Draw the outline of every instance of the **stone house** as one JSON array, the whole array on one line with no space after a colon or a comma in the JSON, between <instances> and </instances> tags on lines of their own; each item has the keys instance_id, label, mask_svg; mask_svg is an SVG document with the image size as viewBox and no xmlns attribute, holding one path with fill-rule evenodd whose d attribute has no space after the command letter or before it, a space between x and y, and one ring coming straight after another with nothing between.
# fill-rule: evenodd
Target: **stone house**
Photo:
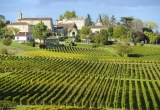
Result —
<instances>
[{"instance_id":1,"label":"stone house","mask_svg":"<svg viewBox=\"0 0 160 110\"><path fill-rule=\"evenodd\" d=\"M56 30L57 28L56 32L58 36L64 36L67 37L65 36L71 37L75 37L77 33L76 29L77 31L77 27L75 23L60 23L56 25ZM66 35L61 35L64 33ZM65 32L62 32L63 31Z\"/></svg>"}]
</instances>

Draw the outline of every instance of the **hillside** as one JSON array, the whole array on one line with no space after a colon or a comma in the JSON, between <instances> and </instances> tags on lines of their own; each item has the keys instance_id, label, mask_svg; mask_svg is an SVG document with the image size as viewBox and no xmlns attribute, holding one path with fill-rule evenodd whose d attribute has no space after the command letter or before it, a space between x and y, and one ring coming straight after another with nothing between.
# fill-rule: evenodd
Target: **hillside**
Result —
<instances>
[{"instance_id":1,"label":"hillside","mask_svg":"<svg viewBox=\"0 0 160 110\"><path fill-rule=\"evenodd\" d=\"M11 46L5 46L0 43L0 49L5 48L13 54L9 55L0 55L0 101L5 100L17 103L18 107L17 108L25 110L28 109L54 109L82 110L93 109L143 109L147 110L154 109L160 109L159 101L160 99L159 89L160 81L160 56L159 45L154 45L136 46L130 47L134 50L129 54L138 55L142 55L139 57L121 57L116 54L117 45L106 46L94 48L90 45L81 44L80 46L72 47L67 46L50 49L39 49L32 47L26 46L18 43L12 42Z\"/></svg>"}]
</instances>

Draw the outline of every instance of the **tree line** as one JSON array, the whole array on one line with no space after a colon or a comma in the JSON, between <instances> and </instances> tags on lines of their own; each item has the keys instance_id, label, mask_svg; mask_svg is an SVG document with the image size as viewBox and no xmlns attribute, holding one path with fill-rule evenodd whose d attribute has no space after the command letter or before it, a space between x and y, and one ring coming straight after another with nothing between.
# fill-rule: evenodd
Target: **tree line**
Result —
<instances>
[{"instance_id":1,"label":"tree line","mask_svg":"<svg viewBox=\"0 0 160 110\"><path fill-rule=\"evenodd\" d=\"M95 36L96 42L100 42L100 39L104 39L104 40L113 38L116 39L118 39L122 41L133 42L140 42L142 41L146 43L156 43L159 41L160 43L160 35L158 31L158 24L152 21L142 21L141 19L135 18L132 16L125 17L121 17L120 21L117 21L114 15L113 14L110 18L107 14L103 14L101 15L102 19L102 23L105 28L107 34L105 34L102 38L102 36L98 38L99 35L96 32ZM77 38L78 36L80 39L85 38L89 38L90 34L92 33L90 29L85 26L80 30L78 30ZM66 12L62 15L59 16L59 20L61 20L65 18L75 18L79 17L77 16L75 11L70 11L66 10ZM91 25L95 25L95 23L93 22L91 17L89 13L87 16L89 20L91 23ZM148 35L152 34L152 37L148 36ZM103 43L101 42L103 44L105 44L103 40ZM105 39L103 37L105 36L106 37ZM101 30L104 31L104 29ZM97 32L100 33L102 32ZM147 33L149 34L146 34Z\"/></svg>"}]
</instances>

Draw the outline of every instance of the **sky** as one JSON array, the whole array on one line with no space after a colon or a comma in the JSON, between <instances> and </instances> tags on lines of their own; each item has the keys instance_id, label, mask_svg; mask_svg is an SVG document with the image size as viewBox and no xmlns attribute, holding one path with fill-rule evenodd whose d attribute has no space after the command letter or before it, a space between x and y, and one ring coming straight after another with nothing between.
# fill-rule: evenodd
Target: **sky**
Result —
<instances>
[{"instance_id":1,"label":"sky","mask_svg":"<svg viewBox=\"0 0 160 110\"><path fill-rule=\"evenodd\" d=\"M97 19L99 14L105 14L109 16L110 18L113 14L118 22L119 21L121 17L127 17L132 16L135 18L141 19L143 21L152 21L158 24L159 25L159 29L158 29L160 32L160 0L0 0L0 15L4 15L6 20L10 20L12 22L16 22L17 20L19 11L21 11L23 15L23 18L37 17L41 18L46 17L51 17L53 20L54 25L57 19L59 18L60 14L64 14L66 10L70 11L74 10L75 11L77 16L80 17L86 17L89 13L91 17L93 22L96 22L96 18Z\"/></svg>"}]
</instances>

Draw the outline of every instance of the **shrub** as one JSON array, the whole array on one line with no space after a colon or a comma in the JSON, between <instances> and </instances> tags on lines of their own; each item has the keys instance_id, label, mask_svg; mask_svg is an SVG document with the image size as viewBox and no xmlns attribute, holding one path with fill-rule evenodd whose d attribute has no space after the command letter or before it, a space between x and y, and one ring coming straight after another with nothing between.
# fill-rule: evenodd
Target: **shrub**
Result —
<instances>
[{"instance_id":1,"label":"shrub","mask_svg":"<svg viewBox=\"0 0 160 110\"><path fill-rule=\"evenodd\" d=\"M129 45L125 44L120 44L118 45L117 46L117 54L121 56L128 56L126 55L132 52L132 49Z\"/></svg>"},{"instance_id":2,"label":"shrub","mask_svg":"<svg viewBox=\"0 0 160 110\"><path fill-rule=\"evenodd\" d=\"M7 55L8 53L6 48L2 48L0 51L1 54L3 54Z\"/></svg>"},{"instance_id":3,"label":"shrub","mask_svg":"<svg viewBox=\"0 0 160 110\"><path fill-rule=\"evenodd\" d=\"M10 45L12 41L11 38L8 37L8 38L3 39L2 43L4 44L2 45L6 45L9 46Z\"/></svg>"},{"instance_id":4,"label":"shrub","mask_svg":"<svg viewBox=\"0 0 160 110\"><path fill-rule=\"evenodd\" d=\"M107 41L107 37L104 36L100 34L95 34L94 39L93 37L94 42L98 44L102 44L105 45Z\"/></svg>"}]
</instances>

